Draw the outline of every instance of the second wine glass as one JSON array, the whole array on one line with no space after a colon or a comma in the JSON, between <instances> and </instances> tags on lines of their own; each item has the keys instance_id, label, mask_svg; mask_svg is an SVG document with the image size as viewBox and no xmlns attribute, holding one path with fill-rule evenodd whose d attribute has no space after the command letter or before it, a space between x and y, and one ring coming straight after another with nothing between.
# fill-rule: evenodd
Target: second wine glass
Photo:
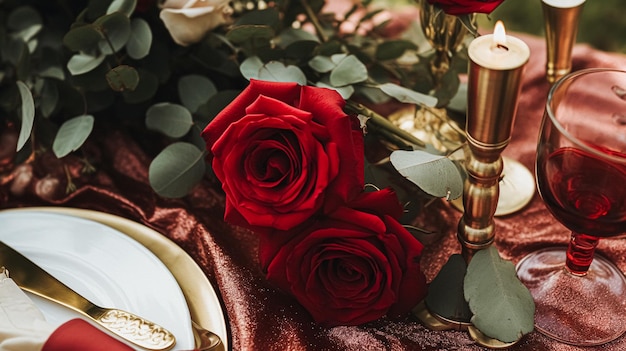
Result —
<instances>
[{"instance_id":1,"label":"second wine glass","mask_svg":"<svg viewBox=\"0 0 626 351\"><path fill-rule=\"evenodd\" d=\"M626 331L626 280L622 272L607 259L594 252L600 238L617 236L626 232L626 137L626 72L612 69L586 69L567 75L550 89L541 128L537 150L536 173L538 190L546 206L554 217L572 232L568 248L548 248L531 253L519 262L517 267L519 279L528 287L536 302L535 326L540 332L563 342L576 345L599 345L615 339Z\"/></svg>"}]
</instances>

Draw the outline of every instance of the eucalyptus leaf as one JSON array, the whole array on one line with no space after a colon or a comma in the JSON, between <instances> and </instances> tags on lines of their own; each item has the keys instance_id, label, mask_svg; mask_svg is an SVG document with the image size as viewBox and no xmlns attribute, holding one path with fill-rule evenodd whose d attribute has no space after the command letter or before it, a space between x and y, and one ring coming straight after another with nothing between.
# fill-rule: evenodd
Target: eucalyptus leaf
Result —
<instances>
[{"instance_id":1,"label":"eucalyptus leaf","mask_svg":"<svg viewBox=\"0 0 626 351\"><path fill-rule=\"evenodd\" d=\"M57 158L61 158L80 148L87 139L93 129L94 119L93 115L81 115L68 120L63 123L59 129L52 145L52 149Z\"/></svg>"},{"instance_id":2,"label":"eucalyptus leaf","mask_svg":"<svg viewBox=\"0 0 626 351\"><path fill-rule=\"evenodd\" d=\"M435 107L438 101L435 97L417 92L412 90L393 83L386 83L380 85L380 89L387 94L401 102L407 103L418 104L430 107Z\"/></svg>"},{"instance_id":3,"label":"eucalyptus leaf","mask_svg":"<svg viewBox=\"0 0 626 351\"><path fill-rule=\"evenodd\" d=\"M110 14L114 12L119 12L129 17L133 14L134 11L137 4L137 0L113 0L109 6L106 13Z\"/></svg>"},{"instance_id":4,"label":"eucalyptus leaf","mask_svg":"<svg viewBox=\"0 0 626 351\"><path fill-rule=\"evenodd\" d=\"M43 27L43 22L39 12L30 6L22 6L17 8L9 14L6 23L7 27L14 33L14 36L19 38L25 42L31 40L33 36L40 32Z\"/></svg>"},{"instance_id":5,"label":"eucalyptus leaf","mask_svg":"<svg viewBox=\"0 0 626 351\"><path fill-rule=\"evenodd\" d=\"M183 106L176 104L164 102L153 105L146 112L146 118L145 122L148 129L151 130L158 131L172 138L179 138L188 133L193 124L192 116L188 109Z\"/></svg>"},{"instance_id":6,"label":"eucalyptus leaf","mask_svg":"<svg viewBox=\"0 0 626 351\"><path fill-rule=\"evenodd\" d=\"M133 104L134 103L139 103L144 102L152 98L156 93L158 89L159 85L159 81L157 76L153 73L145 69L138 69L139 78L139 82L136 88L133 91L127 90L122 93L124 98L125 102Z\"/></svg>"},{"instance_id":7,"label":"eucalyptus leaf","mask_svg":"<svg viewBox=\"0 0 626 351\"><path fill-rule=\"evenodd\" d=\"M471 321L483 334L504 342L513 342L518 340L524 335L531 332L534 327L534 318L535 306L532 296L528 290L518 279L514 265L509 261L502 259L493 245L488 248L478 251L469 263L464 282L464 295L473 314Z\"/></svg>"},{"instance_id":8,"label":"eucalyptus leaf","mask_svg":"<svg viewBox=\"0 0 626 351\"><path fill-rule=\"evenodd\" d=\"M240 67L240 71L243 77L248 80L259 77L259 72L264 64L261 59L257 56L252 56L247 58L241 63Z\"/></svg>"},{"instance_id":9,"label":"eucalyptus leaf","mask_svg":"<svg viewBox=\"0 0 626 351\"><path fill-rule=\"evenodd\" d=\"M392 164L399 173L422 189L424 191L432 196L450 199L455 199L461 196L463 191L463 179L458 169L452 160L448 159L446 156L436 155L420 150L411 151L397 150L391 153L390 158Z\"/></svg>"},{"instance_id":10,"label":"eucalyptus leaf","mask_svg":"<svg viewBox=\"0 0 626 351\"><path fill-rule=\"evenodd\" d=\"M93 56L85 54L80 53L72 56L69 60L67 64L68 71L73 75L79 75L90 72L101 64L105 60L105 55Z\"/></svg>"},{"instance_id":11,"label":"eucalyptus leaf","mask_svg":"<svg viewBox=\"0 0 626 351\"><path fill-rule=\"evenodd\" d=\"M177 198L187 195L191 190L202 178L205 172L206 165L204 159L204 152L194 145L189 143L182 142L178 142L170 145L155 157L151 163L149 169L149 181L155 192L161 196L169 198Z\"/></svg>"},{"instance_id":12,"label":"eucalyptus leaf","mask_svg":"<svg viewBox=\"0 0 626 351\"><path fill-rule=\"evenodd\" d=\"M108 55L118 51L126 45L131 35L131 28L130 19L124 14L120 12L114 12L98 18L94 23L94 25L106 38L106 40L102 40L99 45L101 52Z\"/></svg>"},{"instance_id":13,"label":"eucalyptus leaf","mask_svg":"<svg viewBox=\"0 0 626 351\"><path fill-rule=\"evenodd\" d=\"M151 29L147 21L141 18L134 18L131 22L131 35L126 45L126 51L130 57L136 60L142 59L149 54L153 38Z\"/></svg>"},{"instance_id":14,"label":"eucalyptus leaf","mask_svg":"<svg viewBox=\"0 0 626 351\"><path fill-rule=\"evenodd\" d=\"M352 85L349 85L341 87L333 87L332 85L328 84L321 80L315 84L317 85L315 86L331 89L337 91L342 97L345 100L349 99L354 93L355 89Z\"/></svg>"},{"instance_id":15,"label":"eucalyptus leaf","mask_svg":"<svg viewBox=\"0 0 626 351\"><path fill-rule=\"evenodd\" d=\"M194 74L181 77L178 82L178 93L182 103L187 109L193 113L195 113L199 107L208 101L213 96L217 93L217 89L213 82L208 78L204 76Z\"/></svg>"},{"instance_id":16,"label":"eucalyptus leaf","mask_svg":"<svg viewBox=\"0 0 626 351\"><path fill-rule=\"evenodd\" d=\"M379 60L389 60L396 59L400 57L408 50L416 50L417 46L413 42L406 40L389 40L391 41L386 41L378 45L376 49L376 58Z\"/></svg>"},{"instance_id":17,"label":"eucalyptus leaf","mask_svg":"<svg viewBox=\"0 0 626 351\"><path fill-rule=\"evenodd\" d=\"M112 90L119 92L128 91L128 90L133 91L137 86L139 82L139 75L135 68L127 65L120 65L108 71L105 76L108 83Z\"/></svg>"},{"instance_id":18,"label":"eucalyptus leaf","mask_svg":"<svg viewBox=\"0 0 626 351\"><path fill-rule=\"evenodd\" d=\"M348 56L348 54L342 53L337 53L339 54L334 54L331 56L330 57L332 62L336 65L337 65L342 61Z\"/></svg>"},{"instance_id":19,"label":"eucalyptus leaf","mask_svg":"<svg viewBox=\"0 0 626 351\"><path fill-rule=\"evenodd\" d=\"M34 102L32 94L27 85L21 81L16 81L21 100L21 126L20 133L18 139L16 151L21 150L26 143L30 136L33 127L35 111Z\"/></svg>"},{"instance_id":20,"label":"eucalyptus leaf","mask_svg":"<svg viewBox=\"0 0 626 351\"><path fill-rule=\"evenodd\" d=\"M92 52L99 48L100 41L104 39L104 37L100 31L94 26L90 24L79 26L75 26L66 33L63 38L63 43L69 50L79 52L79 51L86 52Z\"/></svg>"},{"instance_id":21,"label":"eucalyptus leaf","mask_svg":"<svg viewBox=\"0 0 626 351\"><path fill-rule=\"evenodd\" d=\"M271 27L263 25L242 25L235 27L226 33L226 38L230 41L236 44L240 44L244 42L259 39L269 40L275 36L275 31Z\"/></svg>"},{"instance_id":22,"label":"eucalyptus leaf","mask_svg":"<svg viewBox=\"0 0 626 351\"><path fill-rule=\"evenodd\" d=\"M338 87L358 83L367 80L368 74L366 66L354 55L348 55L338 63L336 67L331 71L330 80L331 85Z\"/></svg>"},{"instance_id":23,"label":"eucalyptus leaf","mask_svg":"<svg viewBox=\"0 0 626 351\"><path fill-rule=\"evenodd\" d=\"M258 79L263 80L277 82L295 82L301 85L307 85L307 80L305 74L297 66L289 65L287 66L281 62L277 61L273 61L266 64L260 69Z\"/></svg>"},{"instance_id":24,"label":"eucalyptus leaf","mask_svg":"<svg viewBox=\"0 0 626 351\"><path fill-rule=\"evenodd\" d=\"M467 268L464 258L459 254L455 254L450 256L448 260L430 284L428 290L428 294L425 301L430 311L434 312L438 315L451 320L469 322L472 316L471 311L464 297L464 292L463 283Z\"/></svg>"},{"instance_id":25,"label":"eucalyptus leaf","mask_svg":"<svg viewBox=\"0 0 626 351\"><path fill-rule=\"evenodd\" d=\"M56 107L59 101L59 92L57 87L54 81L47 79L44 83L43 90L41 96L40 106L41 112L44 117L48 117L52 114Z\"/></svg>"},{"instance_id":26,"label":"eucalyptus leaf","mask_svg":"<svg viewBox=\"0 0 626 351\"><path fill-rule=\"evenodd\" d=\"M337 65L337 64L333 62L331 58L326 56L318 55L312 58L308 63L309 66L319 73L327 73L333 70Z\"/></svg>"},{"instance_id":27,"label":"eucalyptus leaf","mask_svg":"<svg viewBox=\"0 0 626 351\"><path fill-rule=\"evenodd\" d=\"M280 44L284 49L288 46L297 42L306 41L311 41L319 43L319 40L312 32L301 29L293 28L288 28L287 30L281 31L279 35L279 40Z\"/></svg>"}]
</instances>

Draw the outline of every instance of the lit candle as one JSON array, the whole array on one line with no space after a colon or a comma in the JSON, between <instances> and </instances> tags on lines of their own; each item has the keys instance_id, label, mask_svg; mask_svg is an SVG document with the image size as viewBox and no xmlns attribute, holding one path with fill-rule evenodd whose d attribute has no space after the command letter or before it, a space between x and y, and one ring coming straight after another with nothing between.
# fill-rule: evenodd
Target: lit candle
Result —
<instances>
[{"instance_id":1,"label":"lit candle","mask_svg":"<svg viewBox=\"0 0 626 351\"><path fill-rule=\"evenodd\" d=\"M475 251L491 246L495 237L495 224L493 218L499 198L499 180L503 170L502 153L510 141L520 93L523 70L530 57L530 48L521 40L511 36L507 36L502 23L498 21L493 34L480 36L472 41L468 48L469 58L466 133L469 151L466 155L465 163L468 174L465 183L463 197L464 215L459 223L457 236L462 245L462 254L468 262Z\"/></svg>"},{"instance_id":2,"label":"lit candle","mask_svg":"<svg viewBox=\"0 0 626 351\"><path fill-rule=\"evenodd\" d=\"M472 41L468 49L468 53L471 60L477 64L485 68L499 70L507 70L516 68L524 65L528 60L530 56L530 50L526 43L515 37L506 35L504 25L499 20L494 27L494 33L486 35L480 36Z\"/></svg>"}]
</instances>

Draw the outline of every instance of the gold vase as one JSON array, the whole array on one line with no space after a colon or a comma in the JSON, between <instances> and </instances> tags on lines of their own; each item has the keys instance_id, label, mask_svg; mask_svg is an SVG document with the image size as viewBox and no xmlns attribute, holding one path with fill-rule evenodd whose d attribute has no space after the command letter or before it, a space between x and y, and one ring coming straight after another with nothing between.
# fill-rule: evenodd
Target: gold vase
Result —
<instances>
[{"instance_id":1,"label":"gold vase","mask_svg":"<svg viewBox=\"0 0 626 351\"><path fill-rule=\"evenodd\" d=\"M432 76L435 90L441 86L443 77L450 69L452 58L458 51L462 42L469 32L467 27L458 16L446 14L441 8L431 4L426 0L419 0L420 8L420 24L424 34L429 43L434 48L434 55L429 65L430 72ZM468 23L475 25L475 14L469 16Z\"/></svg>"},{"instance_id":2,"label":"gold vase","mask_svg":"<svg viewBox=\"0 0 626 351\"><path fill-rule=\"evenodd\" d=\"M450 70L453 58L459 51L464 40L470 31L468 27L476 28L476 14L465 15L464 20L457 16L447 14L440 8L430 4L425 0L417 0L420 6L420 24L426 39L432 47L434 52L427 66L432 80L432 94L441 88L444 81L444 77ZM449 153L459 148L465 141L463 128L451 118L447 109L441 105L437 108L419 106L401 111L389 117L396 125L419 138L443 153Z\"/></svg>"}]
</instances>

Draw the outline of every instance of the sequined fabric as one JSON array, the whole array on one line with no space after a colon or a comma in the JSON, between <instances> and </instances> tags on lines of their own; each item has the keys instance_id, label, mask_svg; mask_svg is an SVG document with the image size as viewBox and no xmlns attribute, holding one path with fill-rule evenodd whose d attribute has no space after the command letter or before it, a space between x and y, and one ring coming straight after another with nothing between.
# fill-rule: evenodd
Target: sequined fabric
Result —
<instances>
[{"instance_id":1,"label":"sequined fabric","mask_svg":"<svg viewBox=\"0 0 626 351\"><path fill-rule=\"evenodd\" d=\"M437 332L428 330L410 317L399 321L383 320L357 327L336 327L327 329L317 326L303 308L292 298L278 291L265 280L257 261L257 238L248 231L228 225L223 220L224 196L217 181L209 177L184 199L164 199L155 195L148 184L148 166L154 151L146 141L121 128L115 128L95 137L86 154L91 155L97 173L80 174L80 165L69 158L59 161L44 157L18 176L27 179L14 186L15 175L0 182L0 207L61 206L98 210L135 220L157 230L174 241L192 256L209 278L222 301L230 331L232 350L483 350L471 340L466 332L456 331ZM542 38L519 35L530 46L532 55L527 66L512 141L503 154L519 161L532 170L539 124L549 87L545 77L545 42ZM515 214L496 219L496 245L502 255L515 263L531 251L549 245L567 243L568 231L552 219L536 194L528 206ZM456 236L456 226L461 214L446 203L436 201L419 218L438 233L427 238L421 265L430 282L450 255L460 251ZM578 348L557 343L534 331L509 350L626 350L626 337L597 348ZM580 44L574 48L574 70L589 67L626 67L626 56L601 52ZM618 265L622 271L626 271L626 239L603 239L598 250ZM77 174L75 192L65 196L64 166Z\"/></svg>"}]
</instances>

